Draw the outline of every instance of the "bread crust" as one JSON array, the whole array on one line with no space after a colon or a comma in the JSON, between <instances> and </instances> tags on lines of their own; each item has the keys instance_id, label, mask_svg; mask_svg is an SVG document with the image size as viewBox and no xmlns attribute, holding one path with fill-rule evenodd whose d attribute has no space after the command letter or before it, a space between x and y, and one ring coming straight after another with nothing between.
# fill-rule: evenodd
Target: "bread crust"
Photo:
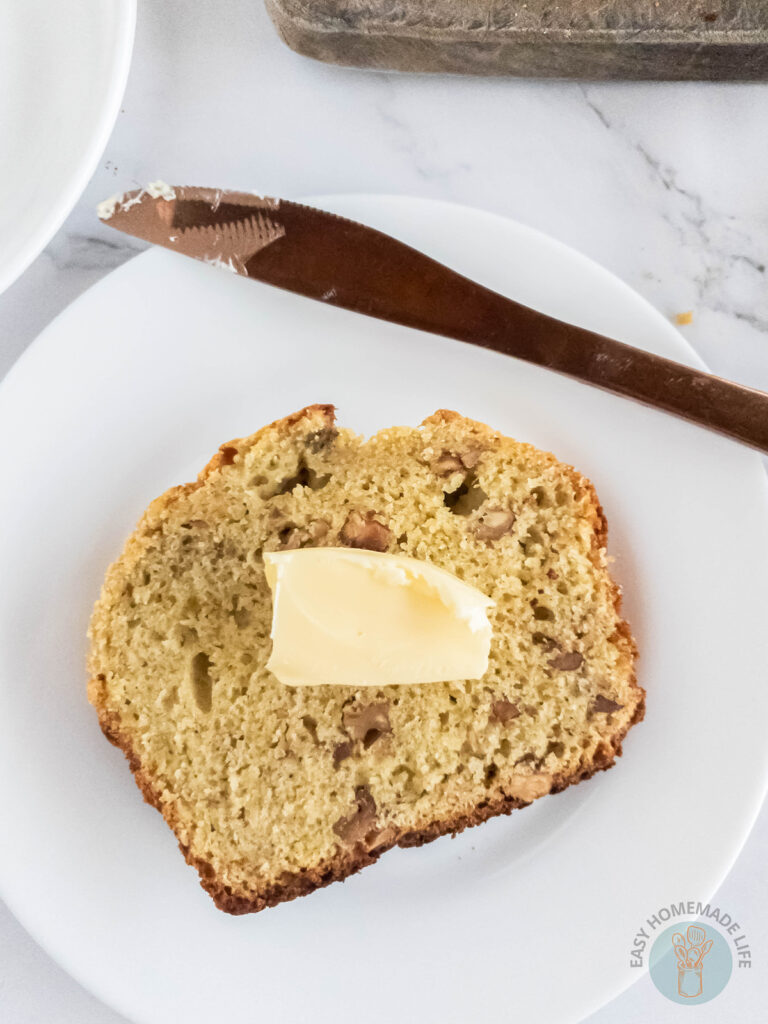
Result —
<instances>
[{"instance_id":1,"label":"bread crust","mask_svg":"<svg viewBox=\"0 0 768 1024\"><path fill-rule=\"evenodd\" d=\"M425 821L421 828L395 833L390 826L372 849L360 842L352 847L338 845L334 857L296 873L285 873L279 883L262 886L258 892L235 891L219 879L209 863L195 856L180 839L179 846L187 862L198 871L202 888L211 896L218 908L232 915L252 913L289 901L346 878L373 863L390 848L420 846L448 834L454 835L499 815L506 815L533 802L504 791L502 781L471 812L436 821ZM633 669L628 685L636 692L637 702L633 717L623 728L604 738L592 761L582 763L571 775L553 775L549 789L541 795L556 794L613 766L622 751L622 743L629 729L643 719L645 711L645 691L638 683L634 667L637 650L629 625L621 616L621 589L612 581L612 601L617 615L617 640L632 661ZM128 733L122 728L119 716L107 707L105 678L92 673L88 686L88 698L97 711L100 726L106 738L123 752L145 801L159 811L177 838L180 824L172 804L162 801L150 772L143 767ZM189 493L203 486L210 476L233 462L240 446L250 444L268 430L287 432L291 425L308 416L319 416L327 429L334 429L335 406L324 404L314 404L264 427L248 438L234 440L223 444L202 470L196 481L169 489L149 506L137 529ZM570 475L575 485L588 491L593 512L591 557L596 567L602 568L602 557L607 538L607 521L592 484L574 469L560 462L554 455L535 449ZM489 427L448 410L439 410L421 424L460 420L489 435L496 434Z\"/></svg>"}]
</instances>

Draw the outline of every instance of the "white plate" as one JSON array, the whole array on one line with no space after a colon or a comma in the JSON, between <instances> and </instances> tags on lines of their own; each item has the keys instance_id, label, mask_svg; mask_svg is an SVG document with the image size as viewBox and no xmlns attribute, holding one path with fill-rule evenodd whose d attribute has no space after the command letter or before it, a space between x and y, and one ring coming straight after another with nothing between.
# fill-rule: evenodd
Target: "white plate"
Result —
<instances>
[{"instance_id":1,"label":"white plate","mask_svg":"<svg viewBox=\"0 0 768 1024\"><path fill-rule=\"evenodd\" d=\"M136 0L0 0L0 294L21 274L54 235L81 194L93 172L115 122L127 78L134 33Z\"/></svg>"},{"instance_id":2,"label":"white plate","mask_svg":"<svg viewBox=\"0 0 768 1024\"><path fill-rule=\"evenodd\" d=\"M628 951L637 926L668 900L707 899L728 871L751 826L766 787L768 524L764 473L756 455L684 423L492 353L348 314L155 250L132 260L74 303L20 360L0 392L3 485L0 497L0 815L0 888L24 925L64 967L101 998L141 1024L252 1020L322 1024L517 1020L548 1024L577 1021L632 982ZM392 852L348 882L254 916L234 920L215 910L158 814L143 803L120 753L106 745L85 696L85 629L101 577L147 502L170 485L191 478L220 443L313 401L338 403L341 422L362 431L419 420L443 405L554 451L593 478L608 514L616 572L626 587L626 609L641 648L640 676L648 691L648 719L631 733L616 769L556 797L423 849ZM535 232L490 214L422 200L361 196L326 199L324 205L394 233L514 297L653 350L694 363L694 355L661 316L604 269Z\"/></svg>"}]
</instances>

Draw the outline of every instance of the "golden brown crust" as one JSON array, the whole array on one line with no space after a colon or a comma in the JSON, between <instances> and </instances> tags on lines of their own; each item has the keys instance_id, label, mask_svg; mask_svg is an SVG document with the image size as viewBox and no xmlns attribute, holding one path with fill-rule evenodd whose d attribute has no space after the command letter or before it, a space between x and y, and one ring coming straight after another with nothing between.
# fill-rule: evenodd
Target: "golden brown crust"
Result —
<instances>
[{"instance_id":1,"label":"golden brown crust","mask_svg":"<svg viewBox=\"0 0 768 1024\"><path fill-rule=\"evenodd\" d=\"M258 893L235 891L218 879L210 864L194 856L180 839L178 844L188 863L198 870L201 884L219 908L231 914L251 913L291 900L349 876L376 861L381 854L396 846L407 847L422 845L446 834L456 834L496 816L527 806L531 801L506 792L500 787L470 811L445 820L425 822L421 828L395 834L390 828L372 849L359 842L353 849L339 843L333 858L296 873L285 874L279 883L263 886ZM335 421L334 406L315 404L266 426L251 436L224 443L203 469L195 482L171 488L153 502L142 518L140 526L150 526L183 496L201 487L211 475L234 463L241 447L248 446L268 430L285 431L305 417L320 417L325 427L331 430ZM172 803L164 802L155 788L151 771L142 764L133 747L130 736L121 726L119 715L107 708L106 682L102 676L94 675L88 684L88 696L97 711L101 728L108 740L124 752L144 800L160 811L170 828L178 835L180 823ZM645 692L639 685L633 670L630 685L637 693L637 702L633 717L621 731L606 737L589 763L583 764L570 776L553 776L548 792L554 794L611 767L622 751L622 742L629 729L644 717ZM570 475L576 487L588 492L593 516L592 522L593 538L591 556L596 567L601 568L607 536L607 521L592 484L571 467L562 465L551 453L536 452ZM633 660L637 651L628 623L620 617L621 590L613 583L612 597L618 620L616 631L628 658ZM483 424L469 421L452 411L438 410L422 424L462 420L479 433L492 437L501 436Z\"/></svg>"},{"instance_id":2,"label":"golden brown crust","mask_svg":"<svg viewBox=\"0 0 768 1024\"><path fill-rule=\"evenodd\" d=\"M213 456L199 474L196 483L185 485L184 490L193 490L202 485L209 476L224 466L232 464L240 448L253 445L260 437L276 429L281 433L288 433L290 427L303 419L318 415L324 419L327 428L332 428L335 422L335 406L331 404L322 404L316 403L305 407L290 415L268 424L255 433L244 438L237 438L220 445L218 452Z\"/></svg>"}]
</instances>

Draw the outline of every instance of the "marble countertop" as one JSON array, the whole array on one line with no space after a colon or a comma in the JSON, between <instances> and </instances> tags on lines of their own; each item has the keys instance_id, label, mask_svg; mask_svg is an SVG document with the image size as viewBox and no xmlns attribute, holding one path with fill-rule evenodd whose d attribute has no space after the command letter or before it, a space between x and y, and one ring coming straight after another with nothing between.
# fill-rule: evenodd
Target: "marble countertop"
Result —
<instances>
[{"instance_id":1,"label":"marble countertop","mask_svg":"<svg viewBox=\"0 0 768 1024\"><path fill-rule=\"evenodd\" d=\"M108 195L159 178L179 183L228 185L286 197L335 192L390 192L445 199L493 210L543 230L602 263L669 316L692 310L692 324L681 328L714 372L768 390L768 130L768 85L580 84L397 75L332 68L298 58L279 42L259 0L170 0L157 4L141 1L133 66L119 119L96 174L62 229L38 259L0 299L0 378L45 325L81 292L143 247L99 225L94 204ZM0 903L0 1018L13 1024L53 1019L59 1024L118 1024L122 1019L85 992L45 955ZM768 844L768 811L764 808L747 844L716 898L745 924L758 959L752 972L741 972L718 999L695 1010L698 1022L761 1020L768 986L760 952L768 947L768 889L764 886ZM662 999L647 977L589 1019L591 1024L675 1023L691 1012Z\"/></svg>"}]
</instances>

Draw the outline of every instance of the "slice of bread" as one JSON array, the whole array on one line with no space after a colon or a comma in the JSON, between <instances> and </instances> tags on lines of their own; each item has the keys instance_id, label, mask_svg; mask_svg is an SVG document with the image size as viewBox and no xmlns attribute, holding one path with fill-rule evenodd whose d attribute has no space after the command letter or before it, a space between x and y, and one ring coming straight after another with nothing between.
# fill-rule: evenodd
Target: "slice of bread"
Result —
<instances>
[{"instance_id":1,"label":"slice of bread","mask_svg":"<svg viewBox=\"0 0 768 1024\"><path fill-rule=\"evenodd\" d=\"M619 612L619 591L606 570L606 522L591 483L550 455L446 410L435 413L418 428L388 428L366 441L335 426L333 406L315 405L222 447L193 484L173 488L150 505L107 577L90 625L89 694L107 738L123 749L145 798L160 810L218 906L232 914L259 911L354 873L394 845L414 846L518 808L612 766L627 730L643 716L644 692L635 681L633 639ZM406 554L434 562L494 598L489 671L478 681L369 688L283 686L264 668L270 651L271 596L265 579L262 552L311 545L345 545Z\"/></svg>"}]
</instances>

